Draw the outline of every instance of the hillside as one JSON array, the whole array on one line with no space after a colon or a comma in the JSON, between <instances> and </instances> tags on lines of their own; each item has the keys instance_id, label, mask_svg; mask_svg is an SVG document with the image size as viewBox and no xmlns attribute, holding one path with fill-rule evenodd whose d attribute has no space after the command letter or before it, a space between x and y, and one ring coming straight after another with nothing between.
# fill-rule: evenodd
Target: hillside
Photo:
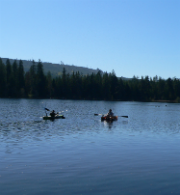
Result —
<instances>
[{"instance_id":1,"label":"hillside","mask_svg":"<svg viewBox=\"0 0 180 195\"><path fill-rule=\"evenodd\" d=\"M73 65L59 64L55 64L46 62L42 62L45 74L49 71L51 72L52 76L57 76L62 74L63 67L64 68L65 68L67 73L72 74L74 72L78 72L83 74L84 75L92 74L93 73L97 73L99 71L103 72L102 71L98 69L93 69L82 67L75 66ZM23 64L25 72L27 72L31 66L32 65L32 61L31 60L27 61L28 60L22 60L23 62ZM4 64L6 64L6 62L8 58L1 58ZM15 59L9 59L11 64L13 63ZM16 59L17 63L19 63L19 61L20 60ZM38 63L37 61L36 64Z\"/></svg>"}]
</instances>

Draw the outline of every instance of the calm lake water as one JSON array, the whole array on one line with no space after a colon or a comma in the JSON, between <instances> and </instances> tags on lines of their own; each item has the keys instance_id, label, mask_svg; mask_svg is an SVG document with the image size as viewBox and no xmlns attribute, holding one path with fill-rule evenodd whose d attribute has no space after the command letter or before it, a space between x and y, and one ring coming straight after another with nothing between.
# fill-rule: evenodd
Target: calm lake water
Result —
<instances>
[{"instance_id":1,"label":"calm lake water","mask_svg":"<svg viewBox=\"0 0 180 195\"><path fill-rule=\"evenodd\" d=\"M122 102L100 101L82 101L60 100L37 100L15 99L0 99L0 195L12 195L47 195L51 194L76 195L97 195L106 194L111 195L115 194L130 195L138 194L147 195L159 195L180 194L180 104L164 103ZM41 116L45 115L44 107L58 111L62 111L66 119L59 119L52 121L44 121ZM117 116L128 115L129 118L120 117L112 123L101 122L100 116L94 116L94 113L107 113L110 107Z\"/></svg>"}]
</instances>

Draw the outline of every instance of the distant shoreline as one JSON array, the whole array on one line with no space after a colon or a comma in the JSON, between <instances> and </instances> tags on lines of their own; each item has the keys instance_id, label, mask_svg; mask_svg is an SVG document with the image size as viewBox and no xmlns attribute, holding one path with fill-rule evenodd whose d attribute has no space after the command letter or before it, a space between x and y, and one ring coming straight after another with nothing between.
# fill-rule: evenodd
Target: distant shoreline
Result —
<instances>
[{"instance_id":1,"label":"distant shoreline","mask_svg":"<svg viewBox=\"0 0 180 195\"><path fill-rule=\"evenodd\" d=\"M175 100L154 100L150 102L156 102L169 103L180 103Z\"/></svg>"},{"instance_id":2,"label":"distant shoreline","mask_svg":"<svg viewBox=\"0 0 180 195\"><path fill-rule=\"evenodd\" d=\"M31 98L25 97L24 98L10 97L0 97L0 99L24 99L31 100L35 99L36 100L41 100L39 99L46 100L50 99L53 100L67 100L82 101L112 101L116 102L114 101L119 102L145 102L149 103L153 102L166 103L180 103L180 102L178 102L175 100L158 100L146 101L142 101L126 100L111 100L95 99L70 99L60 98L62 99L58 98L33 98L35 97Z\"/></svg>"}]
</instances>

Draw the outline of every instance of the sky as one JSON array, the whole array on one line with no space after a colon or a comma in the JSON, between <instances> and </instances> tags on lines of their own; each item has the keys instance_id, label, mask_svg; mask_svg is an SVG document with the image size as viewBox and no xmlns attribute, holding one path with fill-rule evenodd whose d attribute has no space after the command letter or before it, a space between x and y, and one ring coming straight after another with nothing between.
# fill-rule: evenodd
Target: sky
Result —
<instances>
[{"instance_id":1,"label":"sky","mask_svg":"<svg viewBox=\"0 0 180 195\"><path fill-rule=\"evenodd\" d=\"M153 77L157 75L165 79L175 77L180 79L180 0L0 0L0 57L14 59L31 60L55 63L61 63L96 69L98 68L109 73L114 70L118 77L122 76L128 78L146 76Z\"/></svg>"}]
</instances>

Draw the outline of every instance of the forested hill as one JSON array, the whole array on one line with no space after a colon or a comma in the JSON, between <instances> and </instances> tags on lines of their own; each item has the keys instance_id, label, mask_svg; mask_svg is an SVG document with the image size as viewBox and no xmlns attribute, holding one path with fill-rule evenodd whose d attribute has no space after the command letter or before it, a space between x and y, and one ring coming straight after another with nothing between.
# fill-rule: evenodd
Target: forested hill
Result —
<instances>
[{"instance_id":1,"label":"forested hill","mask_svg":"<svg viewBox=\"0 0 180 195\"><path fill-rule=\"evenodd\" d=\"M110 73L98 71L96 74L94 73L86 75L80 74L80 72L73 72L73 74L69 74L66 72L66 68L63 68L62 75L54 77L52 77L50 71L48 74L44 74L43 68L43 64L39 61L36 66L33 61L33 63L28 71L24 72L23 62L20 60L18 64L16 60L11 64L9 59L4 65L0 57L0 98L45 98L68 99L96 100L112 100L135 101L163 101L180 102L180 79L172 78L174 79L169 78L166 80L160 77L156 76L152 78L147 76L140 79L133 77L133 79L125 79L117 77L116 76L115 72Z\"/></svg>"},{"instance_id":2,"label":"forested hill","mask_svg":"<svg viewBox=\"0 0 180 195\"><path fill-rule=\"evenodd\" d=\"M67 65L62 63L60 64L56 64L44 62L42 62L44 70L44 72L46 75L49 70L51 72L52 77L61 76L62 74L63 68L65 68L67 73L72 74L74 72L79 72L80 74L82 73L84 75L89 75L93 73L95 73L95 74L99 71L103 72L102 71L98 69L93 69L82 67L80 67L72 65ZM27 72L30 68L32 64L32 60L22 60L24 68L24 71ZM6 64L6 62L8 58L1 58L3 63ZM9 59L9 60L12 65L15 60L15 59ZM19 64L19 61L21 60L16 59L16 62ZM36 66L38 62L35 62Z\"/></svg>"}]
</instances>

